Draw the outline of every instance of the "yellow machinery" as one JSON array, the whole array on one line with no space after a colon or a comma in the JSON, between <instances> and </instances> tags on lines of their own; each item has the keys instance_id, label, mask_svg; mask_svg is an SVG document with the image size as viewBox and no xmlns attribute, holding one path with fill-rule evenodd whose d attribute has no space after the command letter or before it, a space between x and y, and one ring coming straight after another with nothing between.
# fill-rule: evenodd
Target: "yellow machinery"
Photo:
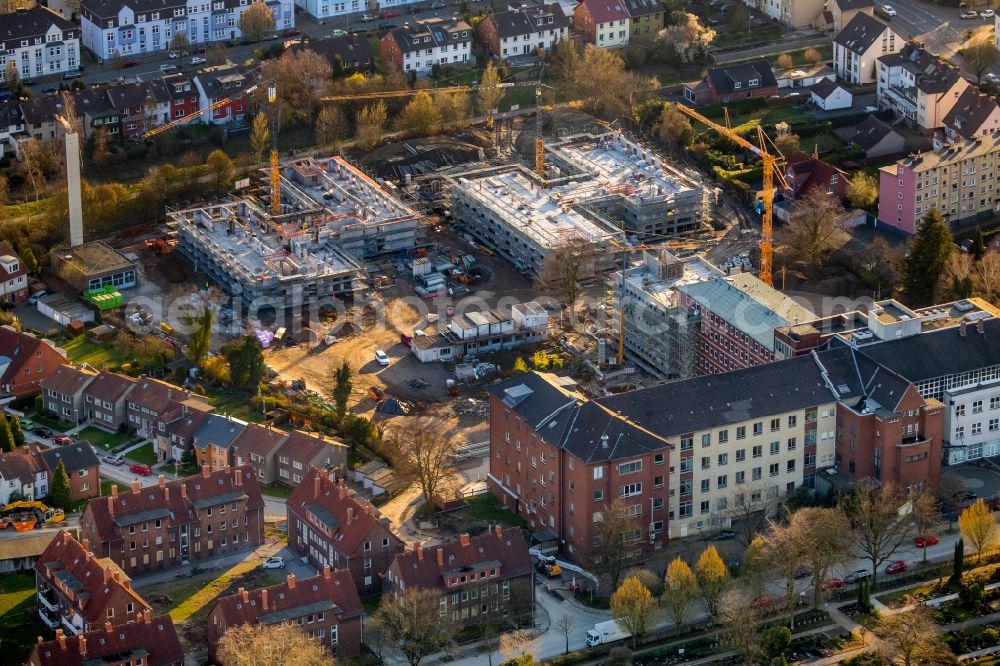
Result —
<instances>
[{"instance_id":1,"label":"yellow machinery","mask_svg":"<svg viewBox=\"0 0 1000 666\"><path fill-rule=\"evenodd\" d=\"M549 577L557 577L562 574L562 570L559 564L556 562L554 557L543 557L537 562L536 567L538 571Z\"/></svg>"},{"instance_id":2,"label":"yellow machinery","mask_svg":"<svg viewBox=\"0 0 1000 666\"><path fill-rule=\"evenodd\" d=\"M5 506L0 512L4 517L0 519L0 525L6 528L13 528L19 531L28 531L44 525L56 524L65 520L65 514L62 509L49 507L40 501L15 501Z\"/></svg>"}]
</instances>

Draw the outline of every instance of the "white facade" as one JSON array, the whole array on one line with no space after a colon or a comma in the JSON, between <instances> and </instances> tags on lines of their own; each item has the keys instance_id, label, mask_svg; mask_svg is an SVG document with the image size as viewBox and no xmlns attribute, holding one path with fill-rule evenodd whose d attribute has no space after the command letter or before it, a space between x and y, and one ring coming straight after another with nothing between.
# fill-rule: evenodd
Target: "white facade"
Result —
<instances>
[{"instance_id":1,"label":"white facade","mask_svg":"<svg viewBox=\"0 0 1000 666\"><path fill-rule=\"evenodd\" d=\"M838 85L831 94L824 98L819 96L814 92L810 95L814 104L819 108L826 111L842 109L851 107L853 102L853 97L851 93Z\"/></svg>"},{"instance_id":2,"label":"white facade","mask_svg":"<svg viewBox=\"0 0 1000 666\"><path fill-rule=\"evenodd\" d=\"M346 16L357 13L367 12L373 8L372 0L295 0L295 5L317 19ZM393 6L404 3L381 2L381 6Z\"/></svg>"},{"instance_id":3,"label":"white facade","mask_svg":"<svg viewBox=\"0 0 1000 666\"><path fill-rule=\"evenodd\" d=\"M1000 380L967 388L944 392L943 401L946 406L944 422L944 455L946 464L952 465L971 460L1000 455Z\"/></svg>"},{"instance_id":4,"label":"white facade","mask_svg":"<svg viewBox=\"0 0 1000 666\"><path fill-rule=\"evenodd\" d=\"M26 35L8 38L3 41L4 51L0 52L0 82L5 80L9 63L14 63L22 80L27 80L45 76L80 70L80 39L76 30L65 30L55 23L51 23L43 35L30 36ZM37 8L31 11L48 11Z\"/></svg>"},{"instance_id":5,"label":"white facade","mask_svg":"<svg viewBox=\"0 0 1000 666\"><path fill-rule=\"evenodd\" d=\"M609 48L627 45L629 43L630 27L628 19L620 19L599 23L596 25L597 46L604 48Z\"/></svg>"},{"instance_id":6,"label":"white facade","mask_svg":"<svg viewBox=\"0 0 1000 666\"><path fill-rule=\"evenodd\" d=\"M833 67L839 79L853 85L861 85L873 83L876 79L876 61L880 56L898 52L905 43L905 39L897 36L893 30L886 26L881 35L875 39L866 49L860 52L851 49L835 40L833 44Z\"/></svg>"},{"instance_id":7,"label":"white facade","mask_svg":"<svg viewBox=\"0 0 1000 666\"><path fill-rule=\"evenodd\" d=\"M46 497L48 493L48 476L45 470L34 472L32 483L23 483L16 475L9 479L5 478L1 469L0 472L0 506L10 503L12 494L19 494L28 500L38 500Z\"/></svg>"},{"instance_id":8,"label":"white facade","mask_svg":"<svg viewBox=\"0 0 1000 666\"><path fill-rule=\"evenodd\" d=\"M408 71L414 71L420 75L429 75L434 65L439 64L467 63L471 52L471 31L467 31L466 36L454 41L438 45L431 42L426 44L426 48L421 48L403 53L403 70Z\"/></svg>"},{"instance_id":9,"label":"white facade","mask_svg":"<svg viewBox=\"0 0 1000 666\"><path fill-rule=\"evenodd\" d=\"M914 69L897 64L887 64L880 59L878 63L877 98L878 105L882 108L890 108L912 121L920 128L927 130L935 129L943 126L944 119L954 106L958 99L971 84L962 76L957 76L946 90L940 91L934 90L929 92L926 86L919 84ZM938 72L947 65L938 60L936 63Z\"/></svg>"},{"instance_id":10,"label":"white facade","mask_svg":"<svg viewBox=\"0 0 1000 666\"><path fill-rule=\"evenodd\" d=\"M568 30L565 26L557 29L541 29L533 33L499 38L502 56L533 55L538 48L547 53L556 41L566 39L568 35Z\"/></svg>"},{"instance_id":11,"label":"white facade","mask_svg":"<svg viewBox=\"0 0 1000 666\"><path fill-rule=\"evenodd\" d=\"M8 301L11 295L15 295L27 289L27 279L26 275L22 270L21 261L18 256L8 255L0 256L0 297Z\"/></svg>"}]
</instances>

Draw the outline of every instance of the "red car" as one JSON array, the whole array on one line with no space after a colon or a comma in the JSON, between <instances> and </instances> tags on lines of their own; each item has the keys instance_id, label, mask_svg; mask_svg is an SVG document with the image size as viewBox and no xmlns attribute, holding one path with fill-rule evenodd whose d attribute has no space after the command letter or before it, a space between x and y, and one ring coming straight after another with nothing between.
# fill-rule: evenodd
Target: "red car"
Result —
<instances>
[{"instance_id":1,"label":"red car","mask_svg":"<svg viewBox=\"0 0 1000 666\"><path fill-rule=\"evenodd\" d=\"M842 588L844 584L844 580L837 578L831 578L824 582L821 586L821 590L826 590Z\"/></svg>"},{"instance_id":2,"label":"red car","mask_svg":"<svg viewBox=\"0 0 1000 666\"><path fill-rule=\"evenodd\" d=\"M126 60L122 62L122 68L127 68L134 67L139 65L138 61L132 60Z\"/></svg>"},{"instance_id":3,"label":"red car","mask_svg":"<svg viewBox=\"0 0 1000 666\"><path fill-rule=\"evenodd\" d=\"M289 37L299 36L302 33L298 30L294 29L285 29L282 36Z\"/></svg>"},{"instance_id":4,"label":"red car","mask_svg":"<svg viewBox=\"0 0 1000 666\"><path fill-rule=\"evenodd\" d=\"M152 474L152 471L149 465L137 463L130 464L130 471L138 475L144 476L148 476Z\"/></svg>"},{"instance_id":5,"label":"red car","mask_svg":"<svg viewBox=\"0 0 1000 666\"><path fill-rule=\"evenodd\" d=\"M398 17L398 13L394 12L390 10L383 10L378 17L381 19L390 19Z\"/></svg>"},{"instance_id":6,"label":"red car","mask_svg":"<svg viewBox=\"0 0 1000 666\"><path fill-rule=\"evenodd\" d=\"M935 545L939 543L939 539L936 535L928 534L916 538L915 543L916 547L920 548L924 548Z\"/></svg>"},{"instance_id":7,"label":"red car","mask_svg":"<svg viewBox=\"0 0 1000 666\"><path fill-rule=\"evenodd\" d=\"M750 602L753 609L762 609L773 605L776 603L776 599L770 594L764 594Z\"/></svg>"},{"instance_id":8,"label":"red car","mask_svg":"<svg viewBox=\"0 0 1000 666\"><path fill-rule=\"evenodd\" d=\"M888 565L885 570L885 574L897 574L906 571L907 565L905 561L901 560L897 560Z\"/></svg>"},{"instance_id":9,"label":"red car","mask_svg":"<svg viewBox=\"0 0 1000 666\"><path fill-rule=\"evenodd\" d=\"M74 443L74 440L70 436L64 435L55 435L52 439L54 445L62 446L63 445L69 445Z\"/></svg>"}]
</instances>

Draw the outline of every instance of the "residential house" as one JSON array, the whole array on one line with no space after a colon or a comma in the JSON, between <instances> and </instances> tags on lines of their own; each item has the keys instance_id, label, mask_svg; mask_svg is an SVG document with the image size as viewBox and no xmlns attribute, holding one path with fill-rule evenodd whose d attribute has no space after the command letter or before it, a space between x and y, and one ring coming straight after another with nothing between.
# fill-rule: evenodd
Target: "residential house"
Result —
<instances>
[{"instance_id":1,"label":"residential house","mask_svg":"<svg viewBox=\"0 0 1000 666\"><path fill-rule=\"evenodd\" d=\"M4 241L0 241L0 299L11 305L23 303L28 298L27 270L24 263L10 245Z\"/></svg>"},{"instance_id":2,"label":"residential house","mask_svg":"<svg viewBox=\"0 0 1000 666\"><path fill-rule=\"evenodd\" d=\"M125 375L102 371L85 386L83 393L83 417L95 425L116 431L123 427L127 424L126 399L130 392L136 384L136 380Z\"/></svg>"},{"instance_id":3,"label":"residential house","mask_svg":"<svg viewBox=\"0 0 1000 666\"><path fill-rule=\"evenodd\" d=\"M959 69L927 51L919 44L910 41L897 53L878 57L877 101L880 107L891 109L904 118L916 129L930 135L937 129L943 127L944 120L963 94L971 85Z\"/></svg>"},{"instance_id":4,"label":"residential house","mask_svg":"<svg viewBox=\"0 0 1000 666\"><path fill-rule=\"evenodd\" d=\"M73 95L77 112L81 117L81 124L85 137L90 138L100 127L113 138L121 134L121 113L112 102L107 88L95 87L76 91Z\"/></svg>"},{"instance_id":5,"label":"residential house","mask_svg":"<svg viewBox=\"0 0 1000 666\"><path fill-rule=\"evenodd\" d=\"M239 588L236 594L220 597L208 612L207 629L210 662L219 664L217 654L219 642L228 629L246 624L267 626L282 623L294 624L323 646L334 658L341 659L358 656L362 651L362 604L349 572L345 570L332 571L326 564L318 576L297 580L293 573L287 576L286 582L263 588L249 589Z\"/></svg>"},{"instance_id":6,"label":"residential house","mask_svg":"<svg viewBox=\"0 0 1000 666\"><path fill-rule=\"evenodd\" d=\"M622 0L582 0L574 10L573 27L576 32L582 35L584 41L602 48L609 48L626 46L629 42L630 30L629 26L630 16L627 8Z\"/></svg>"},{"instance_id":7,"label":"residential house","mask_svg":"<svg viewBox=\"0 0 1000 666\"><path fill-rule=\"evenodd\" d=\"M235 465L249 465L254 468L259 482L263 484L271 484L277 480L277 473L275 463L275 454L278 448L289 436L288 432L268 426L262 426L250 422L243 430L231 443Z\"/></svg>"},{"instance_id":8,"label":"residential house","mask_svg":"<svg viewBox=\"0 0 1000 666\"><path fill-rule=\"evenodd\" d=\"M137 82L111 86L106 90L113 107L118 110L121 119L122 135L127 139L137 139L147 130L160 124L159 120L162 116L162 112L158 113L159 102L155 96L153 86L144 82Z\"/></svg>"},{"instance_id":9,"label":"residential house","mask_svg":"<svg viewBox=\"0 0 1000 666\"><path fill-rule=\"evenodd\" d=\"M281 443L274 455L274 467L277 481L294 487L301 483L307 471L314 468L331 472L339 470L345 474L348 468L347 463L348 446L334 438L327 439L321 433L309 434L293 429Z\"/></svg>"},{"instance_id":10,"label":"residential house","mask_svg":"<svg viewBox=\"0 0 1000 666\"><path fill-rule=\"evenodd\" d=\"M143 376L137 379L135 385L126 398L126 412L128 426L142 436L152 436L154 427L159 428L158 421L160 417L183 406L204 411L211 411L211 407L205 398L167 382Z\"/></svg>"},{"instance_id":11,"label":"residential house","mask_svg":"<svg viewBox=\"0 0 1000 666\"><path fill-rule=\"evenodd\" d=\"M150 612L145 612L135 623L116 626L106 622L103 627L80 635L67 636L57 628L55 640L36 644L24 664L28 666L66 666L70 664L87 665L97 663L103 666L182 666L184 662L184 653L171 617L166 615L153 618Z\"/></svg>"},{"instance_id":12,"label":"residential house","mask_svg":"<svg viewBox=\"0 0 1000 666\"><path fill-rule=\"evenodd\" d=\"M182 403L159 417L154 424L155 440L154 446L158 460L166 461L170 460L180 461L187 452L193 449L194 443L194 434L212 412L212 408L206 409L193 407Z\"/></svg>"},{"instance_id":13,"label":"residential house","mask_svg":"<svg viewBox=\"0 0 1000 666\"><path fill-rule=\"evenodd\" d=\"M993 381L988 383L945 391L942 402L944 406L944 440L945 463L951 465L1000 455L1000 381ZM978 331L973 334L970 329L967 334L977 335Z\"/></svg>"},{"instance_id":14,"label":"residential house","mask_svg":"<svg viewBox=\"0 0 1000 666\"><path fill-rule=\"evenodd\" d=\"M869 159L905 153L907 145L906 138L898 131L873 115L869 115L860 124L835 130L836 134L849 145L861 148Z\"/></svg>"},{"instance_id":15,"label":"residential house","mask_svg":"<svg viewBox=\"0 0 1000 666\"><path fill-rule=\"evenodd\" d=\"M60 462L62 463L68 476L70 484L70 499L75 502L100 496L100 460L91 445L84 443L75 443L48 449L41 450L41 455L49 474L49 487Z\"/></svg>"},{"instance_id":16,"label":"residential house","mask_svg":"<svg viewBox=\"0 0 1000 666\"><path fill-rule=\"evenodd\" d=\"M352 33L333 37L326 37L305 42L297 42L289 47L293 52L312 51L328 59L336 74L338 70L347 75L361 73L371 77L375 72L376 53L365 35Z\"/></svg>"},{"instance_id":17,"label":"residential house","mask_svg":"<svg viewBox=\"0 0 1000 666\"><path fill-rule=\"evenodd\" d=\"M843 199L846 195L846 190L850 180L850 175L846 172L819 159L815 154L811 155L801 151L791 155L787 158L784 175L787 186L783 192L786 197L792 199L800 198L809 192L815 190L825 191L838 199Z\"/></svg>"},{"instance_id":18,"label":"residential house","mask_svg":"<svg viewBox=\"0 0 1000 666\"><path fill-rule=\"evenodd\" d=\"M254 550L263 543L263 501L255 475L249 466L213 471L204 465L201 474L168 482L161 475L157 485L144 488L135 480L130 491L119 493L114 485L110 496L92 499L88 504L81 520L81 535L89 540L98 556L112 558L129 575L169 569L176 566L206 560L212 557Z\"/></svg>"},{"instance_id":19,"label":"residential house","mask_svg":"<svg viewBox=\"0 0 1000 666\"><path fill-rule=\"evenodd\" d=\"M95 557L87 540L77 541L67 530L60 530L34 564L39 619L51 629L61 629L69 635L83 634L105 626L106 621L114 626L134 623L152 607L131 587L131 579L109 558Z\"/></svg>"},{"instance_id":20,"label":"residential house","mask_svg":"<svg viewBox=\"0 0 1000 666\"><path fill-rule=\"evenodd\" d=\"M22 138L32 138L39 141L63 137L63 126L56 120L56 116L62 111L62 105L59 96L53 95L40 95L27 100L23 100L19 103L24 126L24 132L27 136ZM13 140L18 141L20 137L14 136Z\"/></svg>"},{"instance_id":21,"label":"residential house","mask_svg":"<svg viewBox=\"0 0 1000 666\"><path fill-rule=\"evenodd\" d=\"M417 20L414 24L396 28L388 32L381 38L380 47L383 63L391 63L401 70L408 72L413 71L419 76L428 76L435 65L467 63L471 54L472 30L468 23L462 20L435 18Z\"/></svg>"},{"instance_id":22,"label":"residential house","mask_svg":"<svg viewBox=\"0 0 1000 666\"><path fill-rule=\"evenodd\" d=\"M834 31L840 31L852 21L860 12L870 16L874 16L874 5L873 0L827 0L827 10L831 12L832 18L832 27Z\"/></svg>"},{"instance_id":23,"label":"residential house","mask_svg":"<svg viewBox=\"0 0 1000 666\"><path fill-rule=\"evenodd\" d=\"M833 82L828 79L823 80L814 85L810 91L811 101L818 108L825 111L838 110L852 107L854 95L838 84Z\"/></svg>"},{"instance_id":24,"label":"residential house","mask_svg":"<svg viewBox=\"0 0 1000 666\"><path fill-rule=\"evenodd\" d=\"M935 133L935 140L942 143L987 136L1000 131L1000 106L991 98L981 92L977 88L969 86L961 95L958 100L943 120L943 131Z\"/></svg>"},{"instance_id":25,"label":"residential house","mask_svg":"<svg viewBox=\"0 0 1000 666\"><path fill-rule=\"evenodd\" d=\"M537 60L537 52L548 53L556 41L568 39L571 21L557 2L534 7L524 7L487 15L478 25L478 33L481 40L487 47L491 56L510 62L515 59Z\"/></svg>"},{"instance_id":26,"label":"residential house","mask_svg":"<svg viewBox=\"0 0 1000 666\"><path fill-rule=\"evenodd\" d=\"M431 547L425 547L418 543L415 549L399 553L382 575L385 600L413 589L436 590L441 596L439 613L457 624L468 626L489 622L510 621L520 625L531 614L533 577L533 562L521 529L497 526L475 538L463 533L456 539Z\"/></svg>"},{"instance_id":27,"label":"residential house","mask_svg":"<svg viewBox=\"0 0 1000 666\"><path fill-rule=\"evenodd\" d=\"M379 575L404 548L404 543L395 536L388 521L368 502L358 499L345 486L342 479L336 482L327 471L313 468L307 471L304 478L286 502L288 519L288 545L293 551L306 557L314 567L330 566L337 570L348 569L360 595L378 594L382 582Z\"/></svg>"},{"instance_id":28,"label":"residential house","mask_svg":"<svg viewBox=\"0 0 1000 666\"><path fill-rule=\"evenodd\" d=\"M833 44L833 66L839 79L851 85L861 85L873 83L876 79L876 59L882 56L896 53L904 47L905 39L894 27L867 13L858 11L835 38Z\"/></svg>"},{"instance_id":29,"label":"residential house","mask_svg":"<svg viewBox=\"0 0 1000 666\"><path fill-rule=\"evenodd\" d=\"M810 26L824 10L824 0L743 0L751 9L761 12L770 18L792 28L800 28Z\"/></svg>"},{"instance_id":30,"label":"residential house","mask_svg":"<svg viewBox=\"0 0 1000 666\"><path fill-rule=\"evenodd\" d=\"M21 80L25 81L45 76L78 71L81 67L80 28L44 6L37 5L30 8L20 8L0 16L0 55L0 82L5 81L10 63L16 67Z\"/></svg>"},{"instance_id":31,"label":"residential house","mask_svg":"<svg viewBox=\"0 0 1000 666\"><path fill-rule=\"evenodd\" d=\"M1000 173L997 162L1000 158L1000 134L995 133L990 135L953 141L949 145L901 158L895 164L880 168L878 219L888 227L904 234L915 234L918 223L931 208L935 208L952 224L968 224L975 220L993 217L1000 209L1000 192L996 191Z\"/></svg>"},{"instance_id":32,"label":"residential house","mask_svg":"<svg viewBox=\"0 0 1000 666\"><path fill-rule=\"evenodd\" d=\"M204 418L193 432L192 444L198 464L208 464L212 470L220 470L228 467L232 464L233 460L230 444L243 430L248 422L226 415L211 413Z\"/></svg>"},{"instance_id":33,"label":"residential house","mask_svg":"<svg viewBox=\"0 0 1000 666\"><path fill-rule=\"evenodd\" d=\"M819 83L822 79L836 80L836 75L833 69L825 63L806 64L786 70L776 67L772 68L772 72L777 82L779 89L788 88L807 88Z\"/></svg>"},{"instance_id":34,"label":"residential house","mask_svg":"<svg viewBox=\"0 0 1000 666\"><path fill-rule=\"evenodd\" d=\"M206 109L215 105L211 112L202 114L200 118L201 122L216 125L243 122L249 114L251 101L246 91L257 81L254 75L247 67L225 64L201 69L193 79L199 96L199 109Z\"/></svg>"},{"instance_id":35,"label":"residential house","mask_svg":"<svg viewBox=\"0 0 1000 666\"><path fill-rule=\"evenodd\" d=\"M86 418L83 393L85 388L98 376L97 372L87 368L68 365L61 365L41 381L41 387L43 391L43 404L44 410L62 421L76 425L82 423Z\"/></svg>"},{"instance_id":36,"label":"residential house","mask_svg":"<svg viewBox=\"0 0 1000 666\"><path fill-rule=\"evenodd\" d=\"M656 39L659 32L663 29L665 12L664 5L658 0L622 0L629 15L629 43L649 43Z\"/></svg>"},{"instance_id":37,"label":"residential house","mask_svg":"<svg viewBox=\"0 0 1000 666\"><path fill-rule=\"evenodd\" d=\"M182 73L165 75L161 80L170 97L169 120L174 120L195 114L199 111L199 93L192 76Z\"/></svg>"},{"instance_id":38,"label":"residential house","mask_svg":"<svg viewBox=\"0 0 1000 666\"><path fill-rule=\"evenodd\" d=\"M49 490L49 473L44 461L31 445L18 447L13 451L0 453L0 505L4 506L15 499L38 500L47 497Z\"/></svg>"},{"instance_id":39,"label":"residential house","mask_svg":"<svg viewBox=\"0 0 1000 666\"><path fill-rule=\"evenodd\" d=\"M12 155L19 160L18 143L14 136L26 136L24 120L21 111L19 100L9 100L0 101L0 156Z\"/></svg>"},{"instance_id":40,"label":"residential house","mask_svg":"<svg viewBox=\"0 0 1000 666\"><path fill-rule=\"evenodd\" d=\"M29 333L19 332L4 324L0 329L0 391L4 395L21 398L41 393L41 381L66 362L66 352L48 340L38 338Z\"/></svg>"},{"instance_id":41,"label":"residential house","mask_svg":"<svg viewBox=\"0 0 1000 666\"><path fill-rule=\"evenodd\" d=\"M754 97L770 97L778 94L778 85L769 63L765 59L742 64L708 68L705 78L696 84L685 84L684 89L684 98L695 104L717 104Z\"/></svg>"}]
</instances>

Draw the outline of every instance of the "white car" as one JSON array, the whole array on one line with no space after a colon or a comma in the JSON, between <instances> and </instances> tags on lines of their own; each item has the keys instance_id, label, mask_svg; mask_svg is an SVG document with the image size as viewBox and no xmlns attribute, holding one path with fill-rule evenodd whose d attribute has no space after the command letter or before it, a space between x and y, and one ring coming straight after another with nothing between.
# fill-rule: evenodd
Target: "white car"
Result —
<instances>
[{"instance_id":1,"label":"white car","mask_svg":"<svg viewBox=\"0 0 1000 666\"><path fill-rule=\"evenodd\" d=\"M189 61L190 65L194 66L196 65L203 64L207 62L205 58L200 56L192 56Z\"/></svg>"},{"instance_id":2,"label":"white car","mask_svg":"<svg viewBox=\"0 0 1000 666\"><path fill-rule=\"evenodd\" d=\"M994 10L990 9L985 9L987 10L982 10L979 14L980 17L984 19L993 18L995 14Z\"/></svg>"},{"instance_id":3,"label":"white car","mask_svg":"<svg viewBox=\"0 0 1000 666\"><path fill-rule=\"evenodd\" d=\"M990 72L990 73L985 74L984 79L988 82L994 85L1000 85L1000 76L994 73Z\"/></svg>"},{"instance_id":4,"label":"white car","mask_svg":"<svg viewBox=\"0 0 1000 666\"><path fill-rule=\"evenodd\" d=\"M886 16L893 17L897 15L896 10L890 5L882 5L881 10Z\"/></svg>"},{"instance_id":5,"label":"white car","mask_svg":"<svg viewBox=\"0 0 1000 666\"><path fill-rule=\"evenodd\" d=\"M871 573L866 569L860 569L855 571L844 578L844 582L848 584L853 584L871 578Z\"/></svg>"},{"instance_id":6,"label":"white car","mask_svg":"<svg viewBox=\"0 0 1000 666\"><path fill-rule=\"evenodd\" d=\"M339 37L344 36L347 34L345 30L341 29L334 29L331 34L332 37Z\"/></svg>"},{"instance_id":7,"label":"white car","mask_svg":"<svg viewBox=\"0 0 1000 666\"><path fill-rule=\"evenodd\" d=\"M268 559L262 564L262 568L267 569L281 569L285 568L285 564L283 558L279 556L275 556Z\"/></svg>"},{"instance_id":8,"label":"white car","mask_svg":"<svg viewBox=\"0 0 1000 666\"><path fill-rule=\"evenodd\" d=\"M165 73L169 73L176 72L178 68L173 64L164 64L159 66L159 71Z\"/></svg>"},{"instance_id":9,"label":"white car","mask_svg":"<svg viewBox=\"0 0 1000 666\"><path fill-rule=\"evenodd\" d=\"M375 358L379 365L385 367L390 365L390 359L386 353L382 350L375 350Z\"/></svg>"},{"instance_id":10,"label":"white car","mask_svg":"<svg viewBox=\"0 0 1000 666\"><path fill-rule=\"evenodd\" d=\"M28 305L35 305L38 303L39 299L47 295L46 291L42 290L34 293L29 296L28 301Z\"/></svg>"},{"instance_id":11,"label":"white car","mask_svg":"<svg viewBox=\"0 0 1000 666\"><path fill-rule=\"evenodd\" d=\"M363 14L362 18L362 22L369 22L374 20L374 16L367 14Z\"/></svg>"},{"instance_id":12,"label":"white car","mask_svg":"<svg viewBox=\"0 0 1000 666\"><path fill-rule=\"evenodd\" d=\"M121 455L106 455L103 459L107 464L118 466L124 464L124 457Z\"/></svg>"},{"instance_id":13,"label":"white car","mask_svg":"<svg viewBox=\"0 0 1000 666\"><path fill-rule=\"evenodd\" d=\"M171 59L176 59L180 57L180 53L178 51L172 50L168 52L168 58Z\"/></svg>"}]
</instances>

